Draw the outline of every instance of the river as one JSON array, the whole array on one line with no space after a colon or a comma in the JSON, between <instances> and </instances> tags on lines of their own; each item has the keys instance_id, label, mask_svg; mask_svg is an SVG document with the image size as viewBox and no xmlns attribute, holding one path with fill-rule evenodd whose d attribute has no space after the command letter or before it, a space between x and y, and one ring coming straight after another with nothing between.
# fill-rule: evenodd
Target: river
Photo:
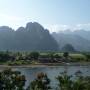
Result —
<instances>
[{"instance_id":1,"label":"river","mask_svg":"<svg viewBox=\"0 0 90 90\"><path fill-rule=\"evenodd\" d=\"M64 71L67 71L68 75L75 75L73 74L79 70L83 73L83 75L87 76L86 75L90 76L90 66L54 66L52 67L33 67L21 68L23 67L15 68L17 67L13 68L13 70L17 70L21 72L22 74L26 76L26 81L27 79L26 84L25 88L26 87L27 87L31 81L35 79L37 74L37 73L41 72L45 72L47 74L51 81L51 85L53 88L56 84L57 86L57 83L56 76L60 75L58 74Z\"/></svg>"}]
</instances>

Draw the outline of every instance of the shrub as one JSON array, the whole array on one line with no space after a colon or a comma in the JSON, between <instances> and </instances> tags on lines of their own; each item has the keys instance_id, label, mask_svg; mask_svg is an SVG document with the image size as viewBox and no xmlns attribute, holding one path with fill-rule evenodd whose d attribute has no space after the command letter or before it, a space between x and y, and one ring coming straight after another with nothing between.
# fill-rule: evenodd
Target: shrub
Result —
<instances>
[{"instance_id":1,"label":"shrub","mask_svg":"<svg viewBox=\"0 0 90 90\"><path fill-rule=\"evenodd\" d=\"M23 90L24 88L25 82L26 80L24 75L20 75L22 74L18 71L12 71L11 69L7 69L1 72L0 73L0 90Z\"/></svg>"}]
</instances>

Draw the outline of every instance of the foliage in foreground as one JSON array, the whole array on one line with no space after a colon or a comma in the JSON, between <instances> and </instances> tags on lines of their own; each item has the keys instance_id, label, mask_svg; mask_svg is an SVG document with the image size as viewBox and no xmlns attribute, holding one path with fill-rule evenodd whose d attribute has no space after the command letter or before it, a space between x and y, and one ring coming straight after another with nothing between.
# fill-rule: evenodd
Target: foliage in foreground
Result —
<instances>
[{"instance_id":1,"label":"foliage in foreground","mask_svg":"<svg viewBox=\"0 0 90 90\"><path fill-rule=\"evenodd\" d=\"M49 84L50 84L50 80L47 75L41 72L41 73L38 74L36 79L31 82L29 88L28 86L28 90L49 90L51 88Z\"/></svg>"},{"instance_id":2,"label":"foliage in foreground","mask_svg":"<svg viewBox=\"0 0 90 90\"><path fill-rule=\"evenodd\" d=\"M67 75L67 74L68 73L64 72L57 77L58 83L59 81L58 87L59 85L59 89L57 90L90 90L90 76L87 76L85 77L80 74L83 74L79 71L75 73L75 77Z\"/></svg>"},{"instance_id":3,"label":"foliage in foreground","mask_svg":"<svg viewBox=\"0 0 90 90\"><path fill-rule=\"evenodd\" d=\"M0 90L24 90L25 82L26 80L24 75L20 75L22 74L18 71L13 71L10 69L6 69L8 70L5 70L1 72L0 73Z\"/></svg>"},{"instance_id":4,"label":"foliage in foreground","mask_svg":"<svg viewBox=\"0 0 90 90\"><path fill-rule=\"evenodd\" d=\"M21 75L21 73L17 71L13 71L10 69L6 69L8 70L5 70L1 72L0 73L0 90L90 90L90 76L83 76L83 74L79 71L76 72L74 76L71 76L69 75L65 72L59 74L56 79L57 79L58 83L58 85L54 87L58 88L57 89L53 89L51 85L50 87L50 80L47 75L47 74L41 72L40 74L39 72L35 80L34 79L26 89L24 88L26 80L24 75Z\"/></svg>"}]
</instances>

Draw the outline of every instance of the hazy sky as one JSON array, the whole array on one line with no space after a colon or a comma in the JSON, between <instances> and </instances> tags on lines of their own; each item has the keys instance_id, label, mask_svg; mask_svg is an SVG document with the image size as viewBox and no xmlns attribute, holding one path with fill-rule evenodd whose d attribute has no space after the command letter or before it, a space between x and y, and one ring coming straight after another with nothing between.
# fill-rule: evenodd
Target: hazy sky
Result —
<instances>
[{"instance_id":1,"label":"hazy sky","mask_svg":"<svg viewBox=\"0 0 90 90\"><path fill-rule=\"evenodd\" d=\"M50 29L51 33L53 31L57 31L61 30L70 29L74 30L75 29L85 29L89 30L90 28L90 0L0 0L0 26L5 25L12 27L12 28L16 29L20 26L25 26L27 22L38 22L44 26L46 28Z\"/></svg>"}]
</instances>

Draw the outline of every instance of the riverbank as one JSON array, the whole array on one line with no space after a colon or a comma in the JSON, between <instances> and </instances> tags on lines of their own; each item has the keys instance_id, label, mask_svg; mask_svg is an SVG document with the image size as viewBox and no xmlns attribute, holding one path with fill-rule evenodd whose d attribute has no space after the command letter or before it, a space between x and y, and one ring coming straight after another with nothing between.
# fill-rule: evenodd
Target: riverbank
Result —
<instances>
[{"instance_id":1,"label":"riverbank","mask_svg":"<svg viewBox=\"0 0 90 90\"><path fill-rule=\"evenodd\" d=\"M81 62L83 63L79 62L77 63L46 63L42 64L42 63L37 64L33 64L23 65L0 65L0 68L27 68L32 67L30 68L35 67L52 67L56 66L54 67L58 66L56 67L61 66L90 66L90 62Z\"/></svg>"}]
</instances>

